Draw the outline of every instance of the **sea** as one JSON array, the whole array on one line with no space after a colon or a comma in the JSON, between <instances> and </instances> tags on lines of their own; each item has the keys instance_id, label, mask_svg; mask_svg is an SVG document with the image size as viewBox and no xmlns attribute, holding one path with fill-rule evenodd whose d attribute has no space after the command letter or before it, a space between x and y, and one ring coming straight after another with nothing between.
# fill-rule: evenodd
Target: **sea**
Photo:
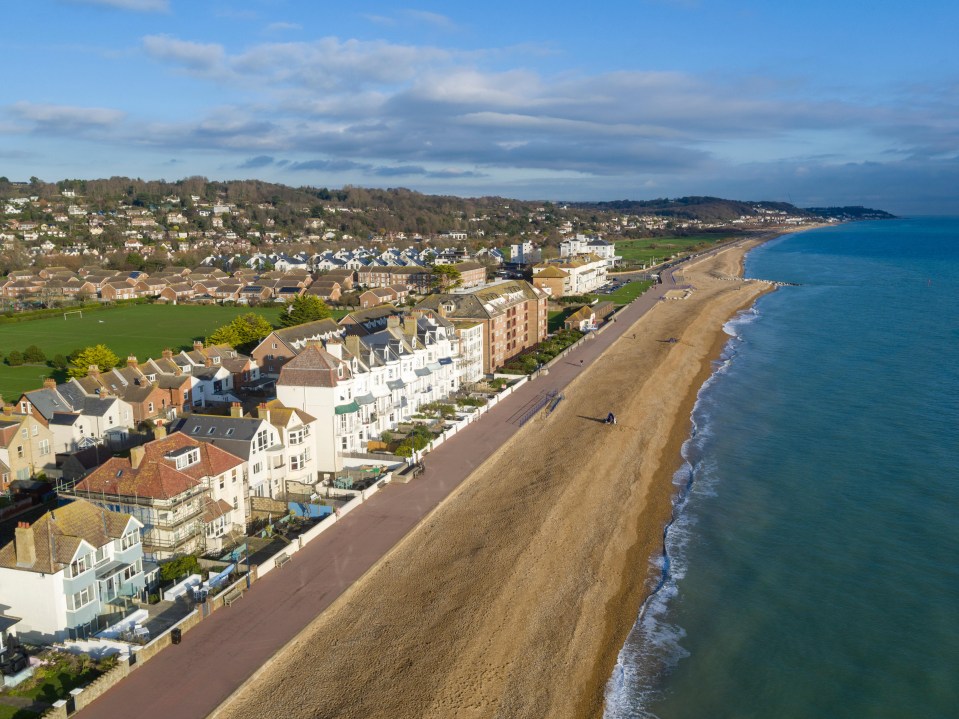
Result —
<instances>
[{"instance_id":1,"label":"sea","mask_svg":"<svg viewBox=\"0 0 959 719\"><path fill-rule=\"evenodd\" d=\"M746 276L797 284L778 288L726 325L731 337L692 413L692 435L684 448L685 465L677 474L673 520L664 533L665 556L654 559L663 576L659 588L642 608L606 689L606 719L657 717L661 719L890 719L959 717L959 218L909 218L838 225L784 236L753 250L746 259Z\"/></svg>"}]
</instances>

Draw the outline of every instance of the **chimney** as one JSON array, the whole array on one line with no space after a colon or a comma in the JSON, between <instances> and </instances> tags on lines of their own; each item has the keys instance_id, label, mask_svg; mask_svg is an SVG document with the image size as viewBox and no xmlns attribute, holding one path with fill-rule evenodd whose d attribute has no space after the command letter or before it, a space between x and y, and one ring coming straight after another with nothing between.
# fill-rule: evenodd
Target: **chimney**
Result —
<instances>
[{"instance_id":1,"label":"chimney","mask_svg":"<svg viewBox=\"0 0 959 719\"><path fill-rule=\"evenodd\" d=\"M346 341L346 348L350 354L359 359L361 352L361 342L358 335L347 335L345 339Z\"/></svg>"},{"instance_id":2,"label":"chimney","mask_svg":"<svg viewBox=\"0 0 959 719\"><path fill-rule=\"evenodd\" d=\"M243 410L241 402L231 402L230 416L237 418L242 418L243 414Z\"/></svg>"},{"instance_id":3,"label":"chimney","mask_svg":"<svg viewBox=\"0 0 959 719\"><path fill-rule=\"evenodd\" d=\"M127 359L127 366L134 369L138 369L138 361L136 355L130 355Z\"/></svg>"},{"instance_id":4,"label":"chimney","mask_svg":"<svg viewBox=\"0 0 959 719\"><path fill-rule=\"evenodd\" d=\"M45 378L43 384L44 389L56 389L57 384L55 378Z\"/></svg>"},{"instance_id":5,"label":"chimney","mask_svg":"<svg viewBox=\"0 0 959 719\"><path fill-rule=\"evenodd\" d=\"M193 342L193 347L195 351L202 351L203 347L203 345L202 341L197 340Z\"/></svg>"},{"instance_id":6,"label":"chimney","mask_svg":"<svg viewBox=\"0 0 959 719\"><path fill-rule=\"evenodd\" d=\"M412 337L416 337L418 328L417 321L415 317L404 317L404 334Z\"/></svg>"},{"instance_id":7,"label":"chimney","mask_svg":"<svg viewBox=\"0 0 959 719\"><path fill-rule=\"evenodd\" d=\"M342 350L343 346L341 342L337 341L329 340L326 344L326 351L338 359L342 359Z\"/></svg>"},{"instance_id":8,"label":"chimney","mask_svg":"<svg viewBox=\"0 0 959 719\"><path fill-rule=\"evenodd\" d=\"M144 458L145 454L145 450L143 446L138 446L131 448L130 455L131 467L134 469L138 469Z\"/></svg>"},{"instance_id":9,"label":"chimney","mask_svg":"<svg viewBox=\"0 0 959 719\"><path fill-rule=\"evenodd\" d=\"M37 559L34 534L28 522L18 522L15 532L15 550L17 565L23 567L31 567L36 563Z\"/></svg>"},{"instance_id":10,"label":"chimney","mask_svg":"<svg viewBox=\"0 0 959 719\"><path fill-rule=\"evenodd\" d=\"M99 378L100 372L98 365L90 365L88 368L88 376L95 378Z\"/></svg>"},{"instance_id":11,"label":"chimney","mask_svg":"<svg viewBox=\"0 0 959 719\"><path fill-rule=\"evenodd\" d=\"M398 328L400 325L400 319L397 315L392 315L387 318L387 328Z\"/></svg>"},{"instance_id":12,"label":"chimney","mask_svg":"<svg viewBox=\"0 0 959 719\"><path fill-rule=\"evenodd\" d=\"M261 403L258 407L258 418L266 420L268 423L270 420L270 411L266 403Z\"/></svg>"},{"instance_id":13,"label":"chimney","mask_svg":"<svg viewBox=\"0 0 959 719\"><path fill-rule=\"evenodd\" d=\"M212 358L208 357L205 357L204 364L207 367L211 367L213 366L213 362Z\"/></svg>"},{"instance_id":14,"label":"chimney","mask_svg":"<svg viewBox=\"0 0 959 719\"><path fill-rule=\"evenodd\" d=\"M154 427L153 432L154 440L159 440L165 438L167 434L166 426L161 424Z\"/></svg>"},{"instance_id":15,"label":"chimney","mask_svg":"<svg viewBox=\"0 0 959 719\"><path fill-rule=\"evenodd\" d=\"M162 358L164 359L171 360L173 355L173 353L171 349L167 348L167 349L162 350Z\"/></svg>"}]
</instances>

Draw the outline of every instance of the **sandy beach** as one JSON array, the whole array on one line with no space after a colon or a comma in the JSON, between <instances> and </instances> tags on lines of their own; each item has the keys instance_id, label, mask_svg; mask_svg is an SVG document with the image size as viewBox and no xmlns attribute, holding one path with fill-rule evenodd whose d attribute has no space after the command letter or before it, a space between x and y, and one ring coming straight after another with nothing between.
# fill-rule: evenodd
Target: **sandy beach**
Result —
<instances>
[{"instance_id":1,"label":"sandy beach","mask_svg":"<svg viewBox=\"0 0 959 719\"><path fill-rule=\"evenodd\" d=\"M771 288L767 283L741 281L742 257L752 243L723 251L685 266L684 281L695 288L687 299L663 301L630 329L565 390L566 398L550 416L530 422L374 568L321 615L264 670L215 715L227 719L359 717L596 717L602 714L604 689L619 651L653 580L650 558L661 550L662 529L670 514L674 472L681 462L680 447L688 436L692 403L726 340L723 323ZM610 410L617 415L617 426L600 422Z\"/></svg>"}]
</instances>

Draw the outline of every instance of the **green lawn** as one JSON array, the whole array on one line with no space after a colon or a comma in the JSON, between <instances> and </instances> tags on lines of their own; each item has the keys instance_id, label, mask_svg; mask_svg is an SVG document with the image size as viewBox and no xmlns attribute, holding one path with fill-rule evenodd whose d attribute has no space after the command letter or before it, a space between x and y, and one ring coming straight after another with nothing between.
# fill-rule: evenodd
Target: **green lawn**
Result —
<instances>
[{"instance_id":1,"label":"green lawn","mask_svg":"<svg viewBox=\"0 0 959 719\"><path fill-rule=\"evenodd\" d=\"M616 254L622 257L623 266L632 266L664 261L673 255L702 249L731 238L715 235L702 235L685 237L662 237L633 240L617 241L615 245Z\"/></svg>"},{"instance_id":2,"label":"green lawn","mask_svg":"<svg viewBox=\"0 0 959 719\"><path fill-rule=\"evenodd\" d=\"M624 305L630 303L649 288L652 284L652 281L634 281L627 283L608 295L598 295L601 300L608 300L620 305Z\"/></svg>"},{"instance_id":3,"label":"green lawn","mask_svg":"<svg viewBox=\"0 0 959 719\"><path fill-rule=\"evenodd\" d=\"M33 719L42 715L25 709L20 709L4 704L0 704L0 719Z\"/></svg>"},{"instance_id":4,"label":"green lawn","mask_svg":"<svg viewBox=\"0 0 959 719\"><path fill-rule=\"evenodd\" d=\"M547 329L550 334L564 328L564 320L579 308L577 305L572 307L568 307L562 310L548 312L548 325Z\"/></svg>"},{"instance_id":5,"label":"green lawn","mask_svg":"<svg viewBox=\"0 0 959 719\"><path fill-rule=\"evenodd\" d=\"M105 344L122 359L132 354L142 361L150 357L158 357L164 348L174 349L191 348L194 339L203 339L218 327L229 322L237 316L252 311L262 315L275 326L281 307L248 308L212 305L156 305L126 305L109 310L85 313L82 318L75 316L50 318L0 325L0 350L6 355L13 350L22 350L33 344L39 346L49 359L58 354L68 355L75 349L99 343ZM41 386L43 377L50 376L53 370L45 365L11 367L0 363L0 394L8 401L15 401L23 391Z\"/></svg>"}]
</instances>

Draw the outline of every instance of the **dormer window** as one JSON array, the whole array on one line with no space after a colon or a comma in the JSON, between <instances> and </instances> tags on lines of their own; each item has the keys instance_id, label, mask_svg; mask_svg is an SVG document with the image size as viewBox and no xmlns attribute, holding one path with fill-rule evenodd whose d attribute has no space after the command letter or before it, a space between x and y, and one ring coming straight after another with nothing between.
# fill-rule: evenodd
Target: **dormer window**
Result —
<instances>
[{"instance_id":1,"label":"dormer window","mask_svg":"<svg viewBox=\"0 0 959 719\"><path fill-rule=\"evenodd\" d=\"M217 356L212 358L213 364L220 364L220 357Z\"/></svg>"},{"instance_id":2,"label":"dormer window","mask_svg":"<svg viewBox=\"0 0 959 719\"><path fill-rule=\"evenodd\" d=\"M166 459L174 461L176 468L181 470L196 464L200 461L200 450L196 447L183 447L165 455Z\"/></svg>"}]
</instances>

